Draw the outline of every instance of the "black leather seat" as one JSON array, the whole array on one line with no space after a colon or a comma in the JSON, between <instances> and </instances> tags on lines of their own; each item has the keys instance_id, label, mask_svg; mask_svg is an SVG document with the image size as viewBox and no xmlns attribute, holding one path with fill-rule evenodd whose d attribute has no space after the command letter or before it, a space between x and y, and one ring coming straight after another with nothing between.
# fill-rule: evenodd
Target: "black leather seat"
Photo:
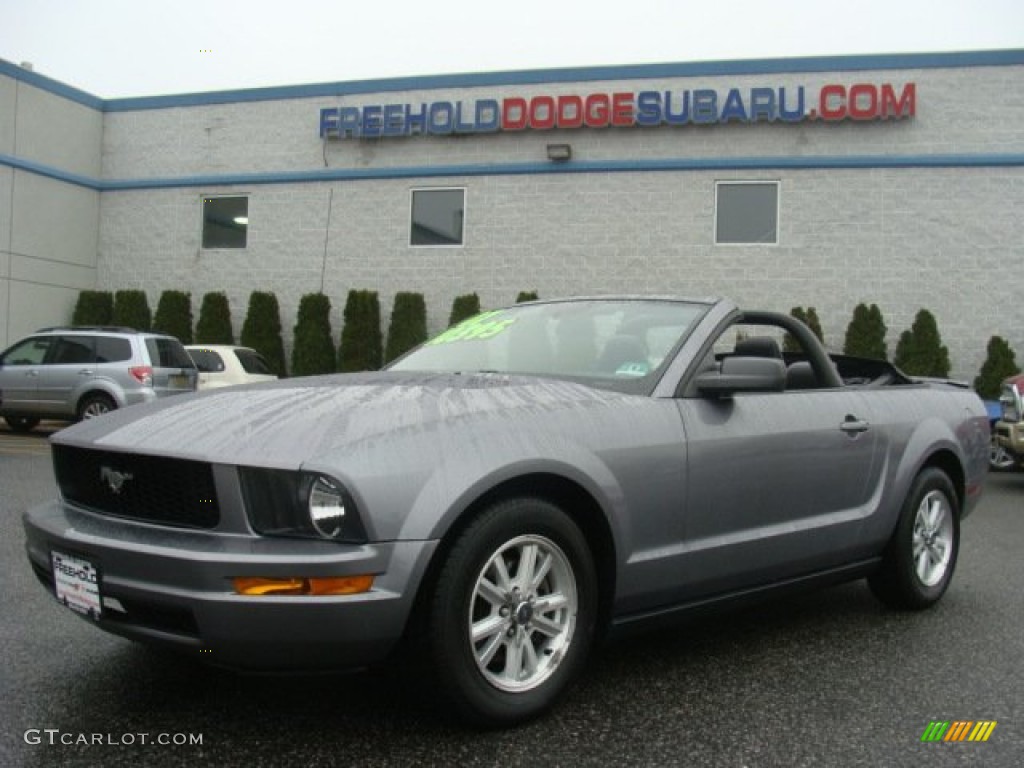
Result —
<instances>
[{"instance_id":1,"label":"black leather seat","mask_svg":"<svg viewBox=\"0 0 1024 768\"><path fill-rule=\"evenodd\" d=\"M806 361L797 361L788 366L786 377L786 390L806 390L819 388L818 378L810 362Z\"/></svg>"},{"instance_id":2,"label":"black leather seat","mask_svg":"<svg viewBox=\"0 0 1024 768\"><path fill-rule=\"evenodd\" d=\"M782 360L783 356L778 343L772 337L751 337L738 340L735 346L733 355L739 357L755 357L770 358Z\"/></svg>"}]
</instances>

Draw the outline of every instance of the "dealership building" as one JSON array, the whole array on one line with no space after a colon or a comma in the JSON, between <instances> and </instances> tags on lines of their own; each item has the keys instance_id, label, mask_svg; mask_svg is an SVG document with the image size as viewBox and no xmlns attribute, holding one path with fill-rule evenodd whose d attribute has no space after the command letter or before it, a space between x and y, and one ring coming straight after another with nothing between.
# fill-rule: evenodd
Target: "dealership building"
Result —
<instances>
[{"instance_id":1,"label":"dealership building","mask_svg":"<svg viewBox=\"0 0 1024 768\"><path fill-rule=\"evenodd\" d=\"M921 307L935 314L957 378L975 377L991 335L1000 334L1024 357L1024 50L663 64L419 77L105 100L0 59L0 348L38 327L68 322L80 289L144 289L153 308L164 289L190 291L196 316L203 293L225 291L239 332L252 290L276 292L288 349L300 297L319 290L331 296L336 336L346 295L353 288L378 291L386 325L394 293L413 290L425 295L431 332L444 327L454 296L476 291L486 308L512 303L520 291L535 290L543 297L607 293L725 295L745 306L783 311L815 306L829 346L839 351L855 304L878 303L889 329L889 353Z\"/></svg>"}]
</instances>

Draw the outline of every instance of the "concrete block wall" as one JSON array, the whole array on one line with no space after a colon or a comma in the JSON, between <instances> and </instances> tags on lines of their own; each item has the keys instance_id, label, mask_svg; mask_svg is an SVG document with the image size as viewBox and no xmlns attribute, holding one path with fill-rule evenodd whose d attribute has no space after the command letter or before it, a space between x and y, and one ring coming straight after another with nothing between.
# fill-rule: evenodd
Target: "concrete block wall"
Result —
<instances>
[{"instance_id":1,"label":"concrete block wall","mask_svg":"<svg viewBox=\"0 0 1024 768\"><path fill-rule=\"evenodd\" d=\"M443 329L454 296L476 290L485 306L510 304L520 290L538 290L543 297L609 293L725 295L749 307L787 311L794 306L816 306L830 346L839 351L856 303L879 303L888 325L890 353L920 307L932 310L952 357L955 377L972 379L982 363L988 337L1000 333L1024 356L1024 308L1019 303L1021 280L1007 273L1007 265L1020 264L1020 251L1014 246L1015 212L1024 206L1024 176L1019 169L892 169L883 171L683 172L440 178L429 185L466 188L466 233L464 247L409 248L409 179L258 187L250 189L249 247L244 250L200 250L199 193L191 189L104 194L100 285L146 289L153 307L164 289L191 290L196 314L204 292L224 289L230 297L237 334L252 290L275 290L280 302L287 346L301 295L323 289L333 299L332 323L337 335L347 290L360 287L380 291L385 325L395 292L409 290L425 293L431 331ZM714 246L712 226L716 180L755 178L781 181L779 246ZM172 218L161 226L138 226L141 208ZM326 211L334 189L329 231Z\"/></svg>"},{"instance_id":2,"label":"concrete block wall","mask_svg":"<svg viewBox=\"0 0 1024 768\"><path fill-rule=\"evenodd\" d=\"M69 320L79 291L96 287L99 222L99 192L85 184L27 170L25 166L58 170L57 176L71 175L85 179L97 179L101 170L102 115L98 109L82 104L21 79L8 66L0 75L0 154L13 159L11 164L0 164L0 349L39 327Z\"/></svg>"}]
</instances>

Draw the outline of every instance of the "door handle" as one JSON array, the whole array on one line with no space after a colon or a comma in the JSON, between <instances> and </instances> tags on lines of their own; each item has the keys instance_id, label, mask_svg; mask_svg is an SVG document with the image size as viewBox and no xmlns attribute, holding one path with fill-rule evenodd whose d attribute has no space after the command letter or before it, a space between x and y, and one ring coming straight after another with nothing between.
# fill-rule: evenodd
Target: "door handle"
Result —
<instances>
[{"instance_id":1,"label":"door handle","mask_svg":"<svg viewBox=\"0 0 1024 768\"><path fill-rule=\"evenodd\" d=\"M843 422L840 426L840 430L849 435L853 436L868 431L870 427L869 423L852 415L847 415Z\"/></svg>"},{"instance_id":2,"label":"door handle","mask_svg":"<svg viewBox=\"0 0 1024 768\"><path fill-rule=\"evenodd\" d=\"M90 376L94 375L94 371L90 369L83 369L78 372L79 377L80 376Z\"/></svg>"}]
</instances>

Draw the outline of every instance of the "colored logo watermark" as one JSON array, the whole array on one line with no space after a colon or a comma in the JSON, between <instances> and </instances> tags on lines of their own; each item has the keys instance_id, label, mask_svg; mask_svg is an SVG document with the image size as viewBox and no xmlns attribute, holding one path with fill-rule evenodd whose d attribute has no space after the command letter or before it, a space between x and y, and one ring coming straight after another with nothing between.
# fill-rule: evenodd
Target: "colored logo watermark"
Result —
<instances>
[{"instance_id":1,"label":"colored logo watermark","mask_svg":"<svg viewBox=\"0 0 1024 768\"><path fill-rule=\"evenodd\" d=\"M997 721L931 721L921 736L920 741L925 742L983 742L988 741L997 724Z\"/></svg>"}]
</instances>

